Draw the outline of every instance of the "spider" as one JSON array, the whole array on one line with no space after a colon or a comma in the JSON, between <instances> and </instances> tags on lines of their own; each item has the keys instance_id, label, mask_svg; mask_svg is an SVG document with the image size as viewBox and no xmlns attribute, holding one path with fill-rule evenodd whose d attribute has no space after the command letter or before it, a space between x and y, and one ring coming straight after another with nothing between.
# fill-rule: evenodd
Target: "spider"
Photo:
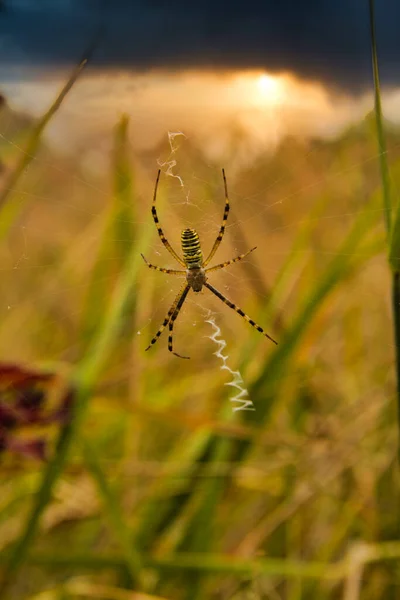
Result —
<instances>
[{"instance_id":1,"label":"spider","mask_svg":"<svg viewBox=\"0 0 400 600\"><path fill-rule=\"evenodd\" d=\"M186 275L186 281L180 290L159 329L145 351L149 350L157 341L166 327L169 326L168 350L178 357L186 359L191 358L179 354L173 351L173 333L174 323L191 288L196 293L201 292L203 285L207 288L228 306L234 310L254 328L276 344L278 343L270 336L240 308L225 297L208 282L207 273L222 269L243 259L257 248L256 247L230 260L210 268L206 268L216 252L223 238L230 207L225 172L222 168L225 193L225 205L222 223L220 230L208 257L204 261L198 234L195 229L188 228L183 230L181 234L181 242L183 258L178 255L167 240L159 224L156 208L156 199L160 173L160 169L158 172L154 191L152 207L152 214L160 239L169 252L185 270L179 270L167 269L150 264L142 254L142 257L149 268L171 275Z\"/></svg>"}]
</instances>

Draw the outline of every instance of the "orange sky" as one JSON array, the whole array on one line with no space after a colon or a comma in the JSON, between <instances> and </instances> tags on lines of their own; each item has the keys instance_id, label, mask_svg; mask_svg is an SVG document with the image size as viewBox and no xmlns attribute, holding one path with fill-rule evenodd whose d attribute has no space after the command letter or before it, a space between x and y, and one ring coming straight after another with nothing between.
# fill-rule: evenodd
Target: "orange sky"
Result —
<instances>
[{"instance_id":1,"label":"orange sky","mask_svg":"<svg viewBox=\"0 0 400 600\"><path fill-rule=\"evenodd\" d=\"M111 131L121 114L130 114L132 143L138 150L151 148L171 132L182 132L200 146L208 158L233 165L250 162L262 151L273 149L287 134L305 137L335 137L347 127L359 121L373 107L372 93L356 98L330 91L317 82L304 82L287 73L273 76L261 71L241 71L221 73L191 71L175 73L163 71L151 71L145 74L136 74L122 70L100 71L87 70L83 73L47 131L47 139L63 151L88 153L92 156L108 148ZM67 74L48 73L36 76L35 80L10 82L2 88L11 106L39 116L55 97ZM400 122L400 89L385 93L384 107L386 116L394 121Z\"/></svg>"}]
</instances>

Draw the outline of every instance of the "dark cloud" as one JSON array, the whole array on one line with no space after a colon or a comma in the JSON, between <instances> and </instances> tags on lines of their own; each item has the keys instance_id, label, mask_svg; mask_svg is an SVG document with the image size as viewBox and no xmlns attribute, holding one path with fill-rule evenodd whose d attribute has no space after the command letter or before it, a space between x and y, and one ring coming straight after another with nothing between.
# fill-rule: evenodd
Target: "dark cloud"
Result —
<instances>
[{"instance_id":1,"label":"dark cloud","mask_svg":"<svg viewBox=\"0 0 400 600\"><path fill-rule=\"evenodd\" d=\"M368 0L249 0L245 1L205 0L191 3L186 0L152 1L126 0L8 0L0 14L0 64L63 65L75 60L100 25L104 25L104 33L94 59L95 65L122 66L134 69L165 67L179 70L187 67L212 68L263 68L274 71L287 70L308 78L316 78L354 91L362 90L371 84ZM399 83L400 38L398 31L400 20L400 0L376 1L376 19L382 80L386 83Z\"/></svg>"}]
</instances>

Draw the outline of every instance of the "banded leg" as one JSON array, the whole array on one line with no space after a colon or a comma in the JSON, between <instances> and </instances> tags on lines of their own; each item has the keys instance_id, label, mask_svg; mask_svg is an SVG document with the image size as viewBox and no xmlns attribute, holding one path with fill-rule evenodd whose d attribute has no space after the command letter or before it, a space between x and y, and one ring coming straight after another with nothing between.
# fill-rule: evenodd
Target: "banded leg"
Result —
<instances>
[{"instance_id":1,"label":"banded leg","mask_svg":"<svg viewBox=\"0 0 400 600\"><path fill-rule=\"evenodd\" d=\"M207 269L206 268L206 272L210 272L222 269L236 262L240 261L245 258L245 257L256 249L256 246L245 253L235 258L215 266Z\"/></svg>"},{"instance_id":2,"label":"banded leg","mask_svg":"<svg viewBox=\"0 0 400 600\"><path fill-rule=\"evenodd\" d=\"M161 326L155 335L152 339L149 345L146 349L146 351L150 349L152 345L156 343L159 338L172 317L176 311L179 304L179 310L182 305L185 298L190 288L189 284L185 284L185 286L181 288L170 309ZM176 319L177 314L174 318Z\"/></svg>"},{"instance_id":3,"label":"banded leg","mask_svg":"<svg viewBox=\"0 0 400 600\"><path fill-rule=\"evenodd\" d=\"M159 221L156 209L156 199L159 180L161 171L159 169L157 176L154 192L153 198L152 209L152 214L157 230L159 236L162 242L167 249L176 260L184 267L186 266L183 260L179 256L173 249L168 241L165 236L159 224Z\"/></svg>"},{"instance_id":4,"label":"banded leg","mask_svg":"<svg viewBox=\"0 0 400 600\"><path fill-rule=\"evenodd\" d=\"M142 253L141 255L142 257L148 267L150 268L164 273L176 275L179 274L185 274L186 272L187 271L179 270L173 270L160 267L153 265L147 261L147 260Z\"/></svg>"},{"instance_id":5,"label":"banded leg","mask_svg":"<svg viewBox=\"0 0 400 600\"><path fill-rule=\"evenodd\" d=\"M252 326L269 339L277 345L277 342L270 336L255 322L247 315L237 306L225 297L215 288L207 282L203 284L214 294L227 305L234 310L248 322Z\"/></svg>"},{"instance_id":6,"label":"banded leg","mask_svg":"<svg viewBox=\"0 0 400 600\"><path fill-rule=\"evenodd\" d=\"M203 267L204 267L208 264L214 255L218 248L221 242L223 237L228 216L230 207L228 195L227 185L224 168L222 172L224 182L225 196L225 205L222 224L218 235L215 241L210 253L205 261L204 260Z\"/></svg>"},{"instance_id":7,"label":"banded leg","mask_svg":"<svg viewBox=\"0 0 400 600\"><path fill-rule=\"evenodd\" d=\"M173 351L173 331L174 323L186 298L191 286L187 285L176 306L175 312L173 314L170 319L169 324L168 350L173 353L177 357L185 359L189 359L190 357L181 355Z\"/></svg>"}]
</instances>

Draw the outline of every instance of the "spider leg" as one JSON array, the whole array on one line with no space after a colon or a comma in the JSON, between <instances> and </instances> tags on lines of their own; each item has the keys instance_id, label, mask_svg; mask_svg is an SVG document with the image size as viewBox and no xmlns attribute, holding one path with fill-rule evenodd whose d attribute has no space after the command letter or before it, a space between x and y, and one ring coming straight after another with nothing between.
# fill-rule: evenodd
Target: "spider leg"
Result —
<instances>
[{"instance_id":1,"label":"spider leg","mask_svg":"<svg viewBox=\"0 0 400 600\"><path fill-rule=\"evenodd\" d=\"M146 349L146 351L150 349L152 345L156 343L159 338L172 317L174 316L174 320L176 319L177 315L191 286L185 283L184 287L182 287L175 299L168 313L159 329L155 335L152 339L149 345Z\"/></svg>"},{"instance_id":2,"label":"spider leg","mask_svg":"<svg viewBox=\"0 0 400 600\"><path fill-rule=\"evenodd\" d=\"M176 306L175 310L170 319L169 324L168 350L178 357L184 359L189 359L190 357L181 355L173 351L173 331L174 323L177 317L189 291L191 286L187 285L180 298Z\"/></svg>"},{"instance_id":3,"label":"spider leg","mask_svg":"<svg viewBox=\"0 0 400 600\"><path fill-rule=\"evenodd\" d=\"M256 249L256 246L245 253L235 258L205 270L206 272L210 272L214 271L219 270L228 266L245 258L245 257Z\"/></svg>"},{"instance_id":4,"label":"spider leg","mask_svg":"<svg viewBox=\"0 0 400 600\"><path fill-rule=\"evenodd\" d=\"M164 273L176 275L179 274L185 274L186 272L187 271L179 270L173 270L160 267L153 265L147 261L147 260L142 253L141 255L142 257L148 267L150 268Z\"/></svg>"},{"instance_id":5,"label":"spider leg","mask_svg":"<svg viewBox=\"0 0 400 600\"><path fill-rule=\"evenodd\" d=\"M175 251L171 246L164 234L160 226L156 208L156 199L159 180L161 171L159 169L157 176L154 192L153 198L152 209L152 213L153 219L157 229L158 234L162 242L167 249L176 260L184 267L186 266L184 262Z\"/></svg>"},{"instance_id":6,"label":"spider leg","mask_svg":"<svg viewBox=\"0 0 400 600\"><path fill-rule=\"evenodd\" d=\"M214 294L227 305L234 310L248 322L252 326L269 339L276 344L278 343L270 336L255 322L247 315L236 305L230 301L225 297L215 288L207 282L203 284Z\"/></svg>"},{"instance_id":7,"label":"spider leg","mask_svg":"<svg viewBox=\"0 0 400 600\"><path fill-rule=\"evenodd\" d=\"M218 248L221 242L223 237L228 216L230 207L228 195L227 185L224 168L222 172L224 182L225 196L225 204L223 218L221 227L210 253L205 261L204 260L203 267L204 267L208 264L214 255Z\"/></svg>"}]
</instances>

